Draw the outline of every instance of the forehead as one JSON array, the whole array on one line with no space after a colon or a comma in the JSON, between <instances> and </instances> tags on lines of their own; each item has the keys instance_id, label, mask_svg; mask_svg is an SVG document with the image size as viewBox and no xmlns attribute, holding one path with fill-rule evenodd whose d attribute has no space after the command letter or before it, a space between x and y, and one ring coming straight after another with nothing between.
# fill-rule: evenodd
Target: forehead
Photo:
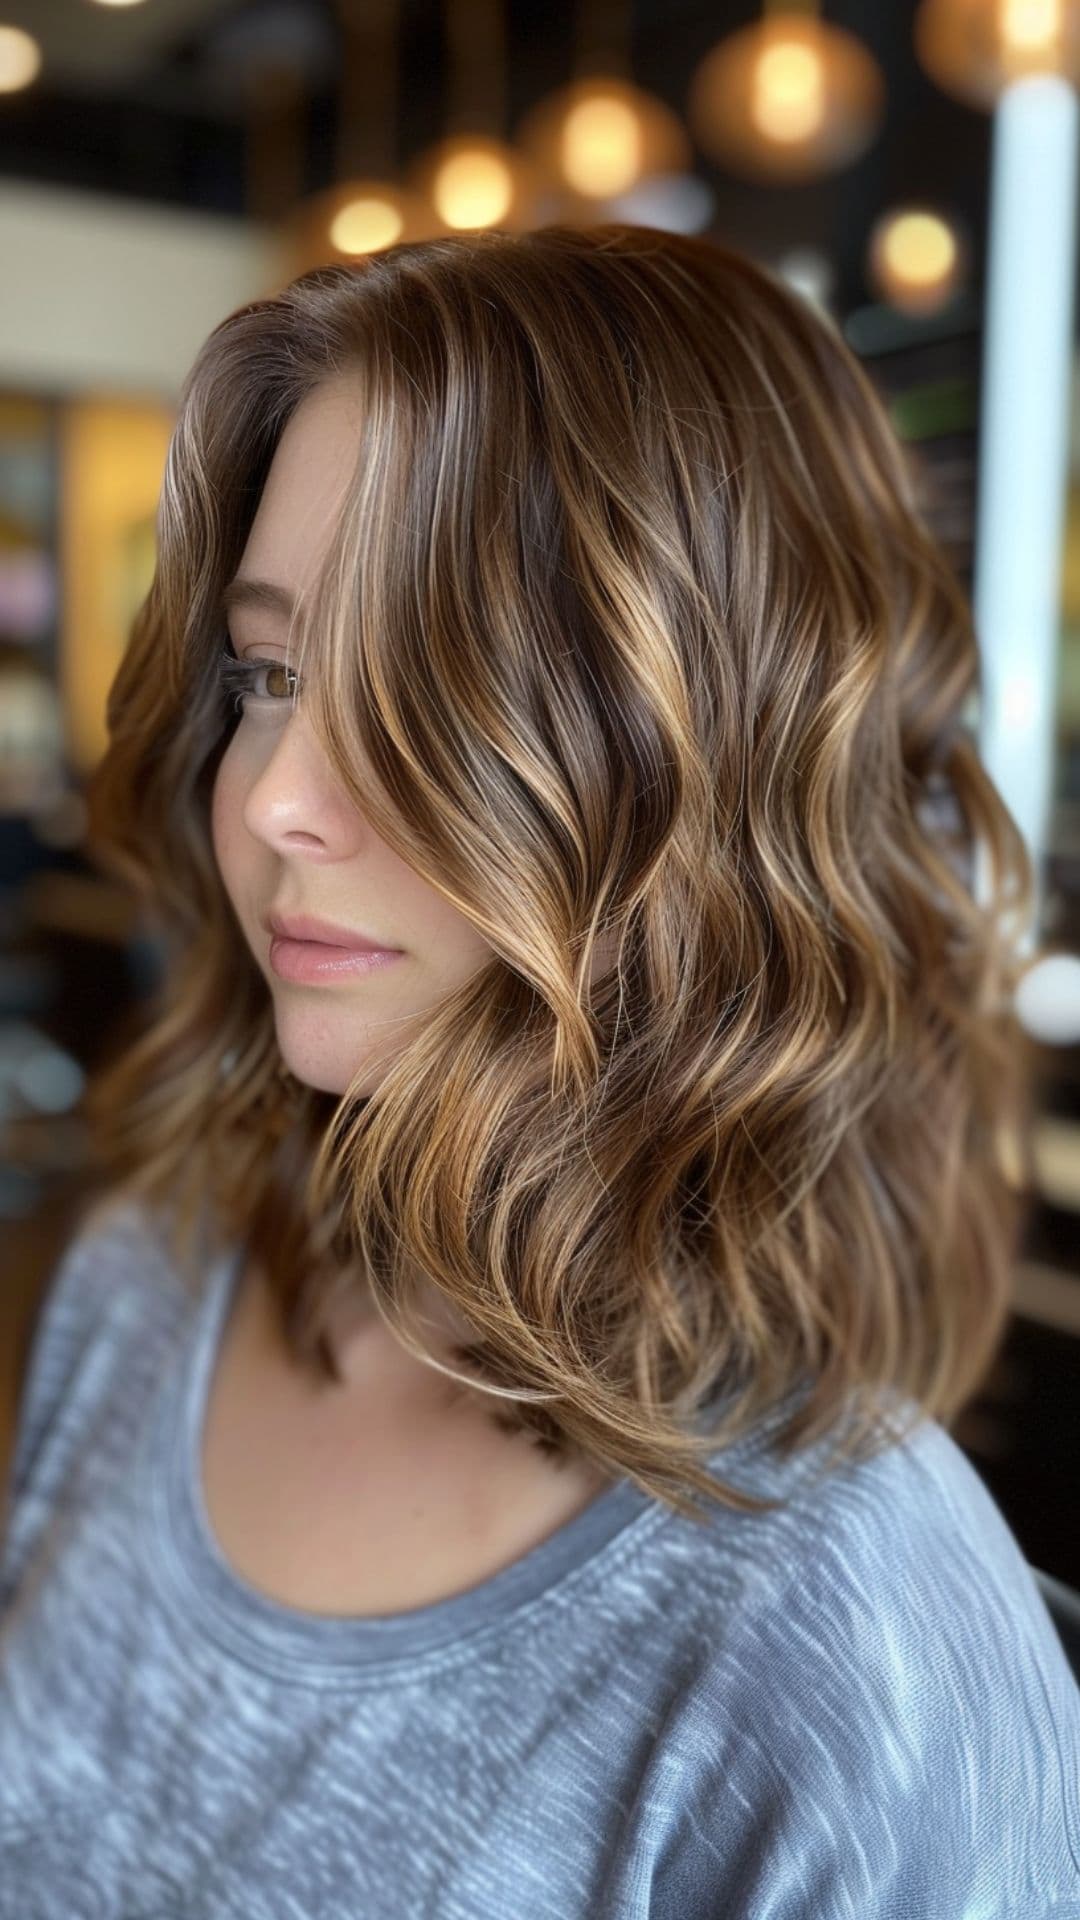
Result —
<instances>
[{"instance_id":1,"label":"forehead","mask_svg":"<svg viewBox=\"0 0 1080 1920\"><path fill-rule=\"evenodd\" d=\"M237 571L239 576L259 578L297 596L315 581L356 465L363 421L358 395L339 381L321 386L303 400L290 417L276 449ZM264 597L261 610L272 616L276 611L269 597Z\"/></svg>"}]
</instances>

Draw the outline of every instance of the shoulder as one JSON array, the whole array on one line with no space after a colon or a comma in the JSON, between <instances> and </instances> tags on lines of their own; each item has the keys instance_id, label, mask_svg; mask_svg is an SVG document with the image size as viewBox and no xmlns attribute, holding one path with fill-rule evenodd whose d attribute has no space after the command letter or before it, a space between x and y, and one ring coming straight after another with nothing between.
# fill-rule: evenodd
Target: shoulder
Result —
<instances>
[{"instance_id":1,"label":"shoulder","mask_svg":"<svg viewBox=\"0 0 1080 1920\"><path fill-rule=\"evenodd\" d=\"M34 1314L30 1364L37 1348L63 1328L72 1334L78 1324L97 1325L101 1305L150 1260L155 1267L165 1263L165 1248L153 1213L143 1204L118 1189L84 1200L67 1223L66 1233L39 1288Z\"/></svg>"},{"instance_id":2,"label":"shoulder","mask_svg":"<svg viewBox=\"0 0 1080 1920\"><path fill-rule=\"evenodd\" d=\"M150 1207L119 1190L86 1201L69 1231L68 1238L41 1290L33 1319L19 1392L9 1478L12 1497L18 1498L51 1433L89 1402L92 1382L104 1389L105 1380L190 1311L191 1298L171 1253L163 1221Z\"/></svg>"},{"instance_id":3,"label":"shoulder","mask_svg":"<svg viewBox=\"0 0 1080 1920\"><path fill-rule=\"evenodd\" d=\"M725 1563L723 1624L681 1707L680 1747L693 1761L682 1777L655 1916L711 1913L703 1889L729 1890L719 1864L742 1846L755 1899L776 1920L828 1920L857 1911L866 1920L904 1920L924 1911L939 1920L1042 1920L1059 1900L1080 1900L1080 1693L1020 1545L978 1473L943 1427L928 1420L903 1442L795 1493L787 1509L738 1526L739 1554L721 1548L727 1524L713 1535L716 1564Z\"/></svg>"},{"instance_id":4,"label":"shoulder","mask_svg":"<svg viewBox=\"0 0 1080 1920\"><path fill-rule=\"evenodd\" d=\"M171 1239L163 1213L122 1189L112 1189L86 1200L72 1222L66 1240L43 1287L36 1317L37 1327L79 1321L91 1326L100 1326L102 1306L183 1289L183 1278L171 1251Z\"/></svg>"}]
</instances>

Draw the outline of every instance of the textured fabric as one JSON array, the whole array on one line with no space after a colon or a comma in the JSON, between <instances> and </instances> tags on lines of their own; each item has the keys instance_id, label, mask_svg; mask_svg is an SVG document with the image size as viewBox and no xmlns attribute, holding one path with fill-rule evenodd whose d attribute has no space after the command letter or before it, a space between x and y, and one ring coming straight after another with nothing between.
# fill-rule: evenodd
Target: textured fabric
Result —
<instances>
[{"instance_id":1,"label":"textured fabric","mask_svg":"<svg viewBox=\"0 0 1080 1920\"><path fill-rule=\"evenodd\" d=\"M242 1252L209 1260L200 1291L183 1284L149 1215L113 1200L85 1217L53 1273L35 1331L19 1416L0 1582L0 1912L6 1920L219 1920L945 1920L1080 1920L1080 1695L1020 1547L981 1479L948 1434L933 1421L871 1462L813 1477L811 1453L779 1463L756 1438L722 1456L727 1477L757 1493L795 1493L785 1513L685 1521L624 1479L519 1561L467 1592L393 1617L328 1617L281 1606L236 1575L215 1544L195 1467L206 1390Z\"/></svg>"}]
</instances>

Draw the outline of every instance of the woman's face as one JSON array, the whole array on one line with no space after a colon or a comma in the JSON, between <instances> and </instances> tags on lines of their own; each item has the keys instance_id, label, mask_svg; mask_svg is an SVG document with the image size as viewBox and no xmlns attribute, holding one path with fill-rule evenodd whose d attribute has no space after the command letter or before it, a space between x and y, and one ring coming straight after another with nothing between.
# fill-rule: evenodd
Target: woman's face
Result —
<instances>
[{"instance_id":1,"label":"woman's face","mask_svg":"<svg viewBox=\"0 0 1080 1920\"><path fill-rule=\"evenodd\" d=\"M287 684L268 675L270 694L250 695L219 766L212 798L212 839L221 877L249 946L271 989L281 1058L296 1078L316 1089L340 1094L362 1069L365 1091L374 1091L383 1070L435 1004L491 959L490 943L391 849L337 785L300 704L293 708ZM360 430L357 395L343 383L328 383L309 395L291 416L275 454L236 577L272 582L296 597L313 584L355 459ZM270 912L315 916L402 951L390 966L301 984L280 977L270 964L271 934L264 921ZM230 636L237 657L295 664L287 648L287 614L243 605L229 613Z\"/></svg>"}]
</instances>

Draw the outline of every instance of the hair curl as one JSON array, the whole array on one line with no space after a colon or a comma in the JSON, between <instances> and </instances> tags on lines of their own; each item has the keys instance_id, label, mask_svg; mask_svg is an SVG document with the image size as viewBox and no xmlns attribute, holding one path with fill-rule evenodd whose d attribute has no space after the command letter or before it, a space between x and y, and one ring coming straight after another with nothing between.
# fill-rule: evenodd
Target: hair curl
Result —
<instances>
[{"instance_id":1,"label":"hair curl","mask_svg":"<svg viewBox=\"0 0 1080 1920\"><path fill-rule=\"evenodd\" d=\"M1026 963L1007 918L1030 913L1034 882L1021 833L979 760L967 717L980 666L967 600L918 508L919 468L836 326L761 266L717 243L614 223L403 243L356 265L324 266L229 314L201 347L182 392L158 509L156 571L109 694L109 745L90 782L91 850L138 891L162 938L159 989L135 1010L85 1097L102 1176L160 1207L179 1254L190 1260L197 1222L245 1241L264 1267L295 1359L332 1376L323 1325L336 1276L360 1274L387 1323L422 1357L404 1316L416 1272L433 1282L479 1337L454 1351L500 1427L628 1477L681 1513L773 1509L700 1463L782 1406L772 1445L784 1459L826 1436L834 1462L869 1458L905 1433L880 1419L886 1398L907 1399L908 1423L954 1420L998 1356L1022 1211L1001 1147L1023 1141L1030 1100L1012 994ZM483 931L494 958L441 1005L367 1098L308 1089L283 1072L268 988L238 930L211 851L209 797L230 724L214 680L222 589L237 565L282 427L305 394L339 376L365 401L355 475L298 632L318 635L305 697L334 775L404 859ZM618 965L586 987L599 936L616 938ZM972 879L977 851L990 879L981 903Z\"/></svg>"}]
</instances>

